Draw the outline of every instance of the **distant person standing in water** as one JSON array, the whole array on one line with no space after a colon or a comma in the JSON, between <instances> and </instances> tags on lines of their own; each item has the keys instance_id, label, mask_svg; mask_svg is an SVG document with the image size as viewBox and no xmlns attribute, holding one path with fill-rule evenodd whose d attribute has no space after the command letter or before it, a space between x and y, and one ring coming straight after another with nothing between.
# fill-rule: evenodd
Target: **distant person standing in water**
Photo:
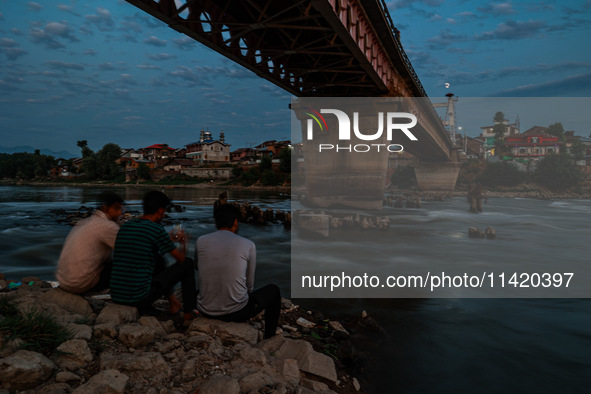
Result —
<instances>
[{"instance_id":1,"label":"distant person standing in water","mask_svg":"<svg viewBox=\"0 0 591 394\"><path fill-rule=\"evenodd\" d=\"M123 199L117 194L110 192L103 192L99 197L98 207L91 216L79 222L73 227L65 241L59 259L56 275L62 289L77 294L93 291L100 291L109 287L112 261L111 257L117 234L120 228L117 222L122 213Z\"/></svg>"},{"instance_id":2,"label":"distant person standing in water","mask_svg":"<svg viewBox=\"0 0 591 394\"><path fill-rule=\"evenodd\" d=\"M181 282L185 320L191 319L194 315L196 304L196 293L193 261L185 257L186 234L181 231L175 235L175 241L180 242L180 249L175 246L170 236L160 224L171 204L170 199L162 192L154 190L146 193L143 199L143 214L141 218L128 221L120 228L115 245L111 281L111 295L114 302L137 307L141 314L158 314L157 310L151 304L163 295L168 296L171 303L171 309L176 309L170 298L176 299L172 294L172 290L177 283ZM167 268L163 257L169 252L177 261Z\"/></svg>"}]
</instances>

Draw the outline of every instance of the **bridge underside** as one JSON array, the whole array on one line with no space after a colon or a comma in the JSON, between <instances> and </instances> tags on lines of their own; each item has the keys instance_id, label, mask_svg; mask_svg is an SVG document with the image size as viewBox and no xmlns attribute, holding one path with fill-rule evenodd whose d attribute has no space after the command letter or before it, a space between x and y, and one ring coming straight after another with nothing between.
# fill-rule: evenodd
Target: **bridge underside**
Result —
<instances>
[{"instance_id":1,"label":"bridge underside","mask_svg":"<svg viewBox=\"0 0 591 394\"><path fill-rule=\"evenodd\" d=\"M395 96L418 97L427 96L390 25L392 20L385 16L377 0L321 0L288 1L266 0L186 0L183 5L177 6L174 0L126 0L132 4L166 23L172 28L196 40L247 68L296 96L331 96L335 97L356 96ZM380 31L380 38L374 31Z\"/></svg>"}]
</instances>

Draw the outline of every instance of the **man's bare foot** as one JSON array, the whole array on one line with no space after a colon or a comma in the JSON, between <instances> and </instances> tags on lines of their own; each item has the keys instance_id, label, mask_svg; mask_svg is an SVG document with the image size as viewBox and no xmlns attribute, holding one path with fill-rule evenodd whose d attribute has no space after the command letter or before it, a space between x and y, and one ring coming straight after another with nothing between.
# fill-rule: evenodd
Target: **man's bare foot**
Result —
<instances>
[{"instance_id":1,"label":"man's bare foot","mask_svg":"<svg viewBox=\"0 0 591 394\"><path fill-rule=\"evenodd\" d=\"M168 300L170 305L170 313L172 314L178 314L182 306L181 302L178 299L174 294L172 294L168 296Z\"/></svg>"}]
</instances>

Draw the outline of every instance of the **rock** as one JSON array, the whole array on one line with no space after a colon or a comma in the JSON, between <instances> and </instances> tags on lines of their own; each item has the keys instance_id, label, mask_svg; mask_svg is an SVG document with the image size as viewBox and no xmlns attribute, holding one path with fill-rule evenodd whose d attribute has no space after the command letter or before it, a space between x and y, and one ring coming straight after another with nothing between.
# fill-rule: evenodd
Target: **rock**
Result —
<instances>
[{"instance_id":1,"label":"rock","mask_svg":"<svg viewBox=\"0 0 591 394\"><path fill-rule=\"evenodd\" d=\"M297 360L293 359L276 359L273 364L278 373L284 378L287 383L294 385L298 385L300 381L300 373L298 365Z\"/></svg>"},{"instance_id":2,"label":"rock","mask_svg":"<svg viewBox=\"0 0 591 394\"><path fill-rule=\"evenodd\" d=\"M155 334L157 337L161 337L166 336L167 332L164 329L160 323L155 317L151 316L142 316L138 321L140 324L153 330Z\"/></svg>"},{"instance_id":3,"label":"rock","mask_svg":"<svg viewBox=\"0 0 591 394\"><path fill-rule=\"evenodd\" d=\"M166 320L168 321L160 322L161 326L165 331L168 334L172 333L176 331L176 329L172 320Z\"/></svg>"},{"instance_id":4,"label":"rock","mask_svg":"<svg viewBox=\"0 0 591 394\"><path fill-rule=\"evenodd\" d=\"M108 369L110 370L104 370L95 375L85 384L73 391L73 394L117 394L124 393L129 377L126 375L116 370Z\"/></svg>"},{"instance_id":5,"label":"rock","mask_svg":"<svg viewBox=\"0 0 591 394\"><path fill-rule=\"evenodd\" d=\"M294 327L287 325L282 325L282 329L285 331L291 332L295 332L299 330L298 329Z\"/></svg>"},{"instance_id":6,"label":"rock","mask_svg":"<svg viewBox=\"0 0 591 394\"><path fill-rule=\"evenodd\" d=\"M103 352L100 356L100 369L116 369L132 377L138 376L156 381L160 379L165 379L171 375L171 369L160 354L155 352L147 352L139 354L121 354L117 355L109 352Z\"/></svg>"},{"instance_id":7,"label":"rock","mask_svg":"<svg viewBox=\"0 0 591 394\"><path fill-rule=\"evenodd\" d=\"M295 308L296 307L291 300L284 298L282 298L281 301L281 308L284 309L291 310Z\"/></svg>"},{"instance_id":8,"label":"rock","mask_svg":"<svg viewBox=\"0 0 591 394\"><path fill-rule=\"evenodd\" d=\"M362 388L361 387L357 379L355 378L353 378L352 381L352 383L356 391L358 391Z\"/></svg>"},{"instance_id":9,"label":"rock","mask_svg":"<svg viewBox=\"0 0 591 394\"><path fill-rule=\"evenodd\" d=\"M297 360L300 370L329 380L335 382L337 381L337 376L334 361L329 357L313 350L312 345L306 341L302 340L296 340L286 339L276 353L276 357L288 359L293 359Z\"/></svg>"},{"instance_id":10,"label":"rock","mask_svg":"<svg viewBox=\"0 0 591 394\"><path fill-rule=\"evenodd\" d=\"M155 350L156 350L160 353L167 353L181 346L181 344L179 340L171 340L161 343L156 343L155 346Z\"/></svg>"},{"instance_id":11,"label":"rock","mask_svg":"<svg viewBox=\"0 0 591 394\"><path fill-rule=\"evenodd\" d=\"M156 335L154 330L148 327L135 323L125 325L119 328L118 340L127 346L134 348L142 347L147 345L153 341Z\"/></svg>"},{"instance_id":12,"label":"rock","mask_svg":"<svg viewBox=\"0 0 591 394\"><path fill-rule=\"evenodd\" d=\"M489 226L485 231L486 238L489 239L495 239L496 237L496 230L493 228Z\"/></svg>"},{"instance_id":13,"label":"rock","mask_svg":"<svg viewBox=\"0 0 591 394\"><path fill-rule=\"evenodd\" d=\"M60 382L81 381L81 377L71 372L67 372L61 371L63 372L58 372L56 376L56 382Z\"/></svg>"},{"instance_id":14,"label":"rock","mask_svg":"<svg viewBox=\"0 0 591 394\"><path fill-rule=\"evenodd\" d=\"M95 325L93 329L94 337L99 339L116 338L118 333L116 324L111 322L104 323Z\"/></svg>"},{"instance_id":15,"label":"rock","mask_svg":"<svg viewBox=\"0 0 591 394\"><path fill-rule=\"evenodd\" d=\"M349 335L348 331L342 326L340 322L336 321L329 321L329 326L335 331L345 337Z\"/></svg>"},{"instance_id":16,"label":"rock","mask_svg":"<svg viewBox=\"0 0 591 394\"><path fill-rule=\"evenodd\" d=\"M23 350L19 350L13 354L0 360L0 388L6 389L11 391L18 390L23 390L35 387L45 381L53 372L55 368L55 364L46 357L39 353Z\"/></svg>"},{"instance_id":17,"label":"rock","mask_svg":"<svg viewBox=\"0 0 591 394\"><path fill-rule=\"evenodd\" d=\"M243 360L248 362L262 364L263 366L266 362L266 357L264 353L264 352L259 349L247 347L247 348L242 349L240 352L240 356Z\"/></svg>"},{"instance_id":18,"label":"rock","mask_svg":"<svg viewBox=\"0 0 591 394\"><path fill-rule=\"evenodd\" d=\"M199 394L239 394L241 389L239 383L234 379L230 377L221 375L219 374L212 377L199 388Z\"/></svg>"},{"instance_id":19,"label":"rock","mask_svg":"<svg viewBox=\"0 0 591 394\"><path fill-rule=\"evenodd\" d=\"M85 366L93 360L93 356L86 341L82 339L72 339L61 344L57 349L57 351L63 353L56 357L56 361L61 368L73 369Z\"/></svg>"},{"instance_id":20,"label":"rock","mask_svg":"<svg viewBox=\"0 0 591 394\"><path fill-rule=\"evenodd\" d=\"M57 288L50 289L41 296L41 300L47 303L56 305L69 312L83 316L89 316L93 311L88 301L82 297Z\"/></svg>"},{"instance_id":21,"label":"rock","mask_svg":"<svg viewBox=\"0 0 591 394\"><path fill-rule=\"evenodd\" d=\"M246 341L252 345L256 345L258 338L258 330L244 323L223 322L218 320L203 318L205 317L199 317L194 319L187 331L187 335L194 335L194 332L201 332L206 333L215 337L216 336L223 340L234 341Z\"/></svg>"},{"instance_id":22,"label":"rock","mask_svg":"<svg viewBox=\"0 0 591 394\"><path fill-rule=\"evenodd\" d=\"M315 392L324 392L329 390L329 387L324 383L323 383L313 380L305 378L301 378L300 385L303 387L308 388L314 391Z\"/></svg>"},{"instance_id":23,"label":"rock","mask_svg":"<svg viewBox=\"0 0 591 394\"><path fill-rule=\"evenodd\" d=\"M485 236L484 232L480 230L476 227L469 227L469 238L484 238Z\"/></svg>"},{"instance_id":24,"label":"rock","mask_svg":"<svg viewBox=\"0 0 591 394\"><path fill-rule=\"evenodd\" d=\"M239 380L240 392L261 392L264 387L273 385L277 382L273 377L262 372L255 372L257 373L250 374Z\"/></svg>"},{"instance_id":25,"label":"rock","mask_svg":"<svg viewBox=\"0 0 591 394\"><path fill-rule=\"evenodd\" d=\"M114 323L115 325L119 325L123 323L129 323L137 321L139 317L139 314L137 308L118 304L111 303L106 306L100 313L96 320L96 324L107 323Z\"/></svg>"},{"instance_id":26,"label":"rock","mask_svg":"<svg viewBox=\"0 0 591 394\"><path fill-rule=\"evenodd\" d=\"M73 339L80 339L89 340L91 339L93 334L93 330L91 326L86 325L71 323L70 323L66 325L67 329L71 330L74 335Z\"/></svg>"},{"instance_id":27,"label":"rock","mask_svg":"<svg viewBox=\"0 0 591 394\"><path fill-rule=\"evenodd\" d=\"M303 327L308 328L313 328L317 325L315 323L307 320L302 317L301 317L296 320L296 322L297 324Z\"/></svg>"}]
</instances>

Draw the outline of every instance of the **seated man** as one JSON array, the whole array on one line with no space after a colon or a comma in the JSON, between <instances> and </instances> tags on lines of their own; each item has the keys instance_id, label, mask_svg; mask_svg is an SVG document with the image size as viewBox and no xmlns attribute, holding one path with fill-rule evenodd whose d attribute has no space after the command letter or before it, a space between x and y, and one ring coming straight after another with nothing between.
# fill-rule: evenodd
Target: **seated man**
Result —
<instances>
[{"instance_id":1,"label":"seated man","mask_svg":"<svg viewBox=\"0 0 591 394\"><path fill-rule=\"evenodd\" d=\"M199 237L197 241L195 254L197 263L199 292L197 302L197 310L206 317L233 322L241 322L255 316L265 309L265 338L269 338L275 335L280 313L281 299L279 288L275 285L271 284L253 291L255 275L256 257L256 248L253 242L236 234L238 229L237 213L235 207L229 204L225 204L218 207L215 219L218 231Z\"/></svg>"},{"instance_id":2,"label":"seated man","mask_svg":"<svg viewBox=\"0 0 591 394\"><path fill-rule=\"evenodd\" d=\"M117 220L121 216L123 200L119 195L111 192L104 192L99 197L99 206L91 216L77 223L72 229L66 239L60 256L56 273L56 277L60 284L60 288L79 295L88 291L100 291L109 287L109 283L111 267L111 257L119 227Z\"/></svg>"},{"instance_id":3,"label":"seated man","mask_svg":"<svg viewBox=\"0 0 591 394\"><path fill-rule=\"evenodd\" d=\"M158 191L148 191L143 198L143 216L139 219L131 220L122 225L115 244L111 280L111 298L118 303L137 307L141 314L153 314L158 312L151 304L163 295L171 295L174 286L181 281L184 312L186 321L191 318L195 309L196 295L194 269L191 259L185 259L185 232L178 233L175 239L181 246L180 250L176 248L170 236L160 223L166 214L167 208L171 203L169 199L165 194ZM176 263L169 267L158 268L162 263L162 255L169 253L176 259Z\"/></svg>"}]
</instances>

